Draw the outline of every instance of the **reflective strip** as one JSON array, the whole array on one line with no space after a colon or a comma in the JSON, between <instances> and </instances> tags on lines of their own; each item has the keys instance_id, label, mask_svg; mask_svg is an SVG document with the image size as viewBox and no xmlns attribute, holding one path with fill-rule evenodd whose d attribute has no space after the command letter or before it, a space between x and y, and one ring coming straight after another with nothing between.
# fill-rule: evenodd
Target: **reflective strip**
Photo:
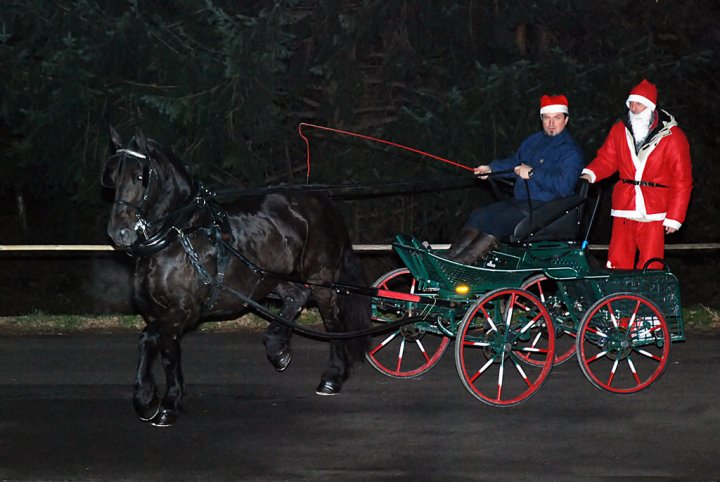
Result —
<instances>
[{"instance_id":1,"label":"reflective strip","mask_svg":"<svg viewBox=\"0 0 720 482\"><path fill-rule=\"evenodd\" d=\"M119 149L115 152L122 153L124 153L134 157L143 159L147 159L147 156L141 153L128 149Z\"/></svg>"}]
</instances>

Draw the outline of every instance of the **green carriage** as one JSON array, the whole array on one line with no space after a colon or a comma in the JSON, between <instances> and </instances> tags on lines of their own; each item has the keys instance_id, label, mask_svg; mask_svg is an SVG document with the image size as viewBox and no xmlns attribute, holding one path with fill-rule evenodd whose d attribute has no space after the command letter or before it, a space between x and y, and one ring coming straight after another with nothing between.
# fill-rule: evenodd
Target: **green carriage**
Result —
<instances>
[{"instance_id":1,"label":"green carriage","mask_svg":"<svg viewBox=\"0 0 720 482\"><path fill-rule=\"evenodd\" d=\"M477 266L464 265L444 258L443 253L410 236L398 235L393 247L406 266L382 275L373 285L384 293L411 293L412 297L378 296L373 299L373 320L380 324L406 319L413 321L373 340L367 359L377 370L391 377L408 378L423 374L438 362L453 340L456 367L461 380L470 393L481 401L498 406L515 405L528 399L544 384L553 366L575 357L589 381L598 388L619 394L634 393L647 387L659 377L667 366L671 341L685 340L678 281L669 269L620 271L592 267L582 246L574 242L544 241L516 245L504 244L492 252Z\"/></svg>"}]
</instances>

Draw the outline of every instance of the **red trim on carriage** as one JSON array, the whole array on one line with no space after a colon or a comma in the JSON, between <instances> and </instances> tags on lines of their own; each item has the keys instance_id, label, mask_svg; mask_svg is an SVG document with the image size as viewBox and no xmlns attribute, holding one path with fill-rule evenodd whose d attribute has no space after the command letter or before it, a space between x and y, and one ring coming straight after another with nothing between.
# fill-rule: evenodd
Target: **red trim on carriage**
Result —
<instances>
[{"instance_id":1,"label":"red trim on carriage","mask_svg":"<svg viewBox=\"0 0 720 482\"><path fill-rule=\"evenodd\" d=\"M377 296L387 298L406 301L419 302L421 301L421 297L416 295L388 290L378 289L377 292Z\"/></svg>"}]
</instances>

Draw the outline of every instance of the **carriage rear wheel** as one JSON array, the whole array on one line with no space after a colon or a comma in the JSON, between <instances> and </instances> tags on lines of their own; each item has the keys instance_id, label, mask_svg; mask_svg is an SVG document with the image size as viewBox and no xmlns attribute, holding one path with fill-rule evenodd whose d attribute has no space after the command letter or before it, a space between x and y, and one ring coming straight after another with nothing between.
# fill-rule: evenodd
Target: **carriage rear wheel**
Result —
<instances>
[{"instance_id":1,"label":"carriage rear wheel","mask_svg":"<svg viewBox=\"0 0 720 482\"><path fill-rule=\"evenodd\" d=\"M511 288L505 288L489 292L469 309L459 326L455 348L456 367L462 383L474 397L488 404L498 406L510 406L523 402L539 390L550 374L555 356L555 332L552 318L543 304L536 296L526 290ZM535 363L527 365L526 360L531 352Z\"/></svg>"},{"instance_id":2,"label":"carriage rear wheel","mask_svg":"<svg viewBox=\"0 0 720 482\"><path fill-rule=\"evenodd\" d=\"M633 394L649 386L663 373L668 363L671 337L664 315L652 301L641 295L627 292L611 294L602 298L592 305L582 319L577 338L577 354L581 369L590 382L597 388L618 394Z\"/></svg>"},{"instance_id":3,"label":"carriage rear wheel","mask_svg":"<svg viewBox=\"0 0 720 482\"><path fill-rule=\"evenodd\" d=\"M416 377L426 372L439 361L450 343L450 338L427 330L427 322L405 325L389 333L385 333L372 338L371 347L366 356L369 363L381 373L394 378L409 378ZM407 268L399 268L383 275L374 282L373 286L392 291L407 293L415 293L417 282ZM406 315L406 303L391 300L375 299L373 303L372 321L383 324L397 320Z\"/></svg>"},{"instance_id":4,"label":"carriage rear wheel","mask_svg":"<svg viewBox=\"0 0 720 482\"><path fill-rule=\"evenodd\" d=\"M570 310L563 298L560 288L557 283L543 274L537 274L527 279L520 288L531 292L539 298L548 310L553 319L556 337L556 354L554 362L556 366L561 364L572 358L576 351L577 326ZM537 364L542 362L542 358L533 353L520 353L520 357L530 364Z\"/></svg>"}]
</instances>

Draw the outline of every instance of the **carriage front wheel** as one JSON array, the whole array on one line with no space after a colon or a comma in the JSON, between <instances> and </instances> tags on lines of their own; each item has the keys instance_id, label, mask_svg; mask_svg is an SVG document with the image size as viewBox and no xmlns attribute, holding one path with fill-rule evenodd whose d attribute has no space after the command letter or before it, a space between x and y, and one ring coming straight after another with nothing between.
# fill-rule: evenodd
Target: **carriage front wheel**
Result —
<instances>
[{"instance_id":1,"label":"carriage front wheel","mask_svg":"<svg viewBox=\"0 0 720 482\"><path fill-rule=\"evenodd\" d=\"M474 397L488 404L498 406L511 406L527 400L544 384L552 369L555 356L555 332L552 318L542 302L534 295L526 290L511 288L504 288L489 292L472 306L466 313L459 327L455 348L456 367L462 383ZM528 353L533 353L534 364L526 364Z\"/></svg>"},{"instance_id":2,"label":"carriage front wheel","mask_svg":"<svg viewBox=\"0 0 720 482\"><path fill-rule=\"evenodd\" d=\"M597 388L618 394L630 394L635 393L647 387L660 377L667 365L671 340L669 330L664 316L658 307L649 299L641 295L625 292L605 296L592 305L582 319L577 338L577 355L581 369L590 382Z\"/></svg>"},{"instance_id":3,"label":"carriage front wheel","mask_svg":"<svg viewBox=\"0 0 720 482\"><path fill-rule=\"evenodd\" d=\"M372 338L371 347L366 356L370 364L383 374L395 378L409 378L416 377L426 372L439 361L450 343L450 338L428 330L428 322L419 322L405 325L393 331ZM387 290L414 294L417 282L407 268L398 268L383 275L374 282L373 286ZM372 302L372 321L381 324L391 322L408 315L405 302L378 298Z\"/></svg>"}]
</instances>

